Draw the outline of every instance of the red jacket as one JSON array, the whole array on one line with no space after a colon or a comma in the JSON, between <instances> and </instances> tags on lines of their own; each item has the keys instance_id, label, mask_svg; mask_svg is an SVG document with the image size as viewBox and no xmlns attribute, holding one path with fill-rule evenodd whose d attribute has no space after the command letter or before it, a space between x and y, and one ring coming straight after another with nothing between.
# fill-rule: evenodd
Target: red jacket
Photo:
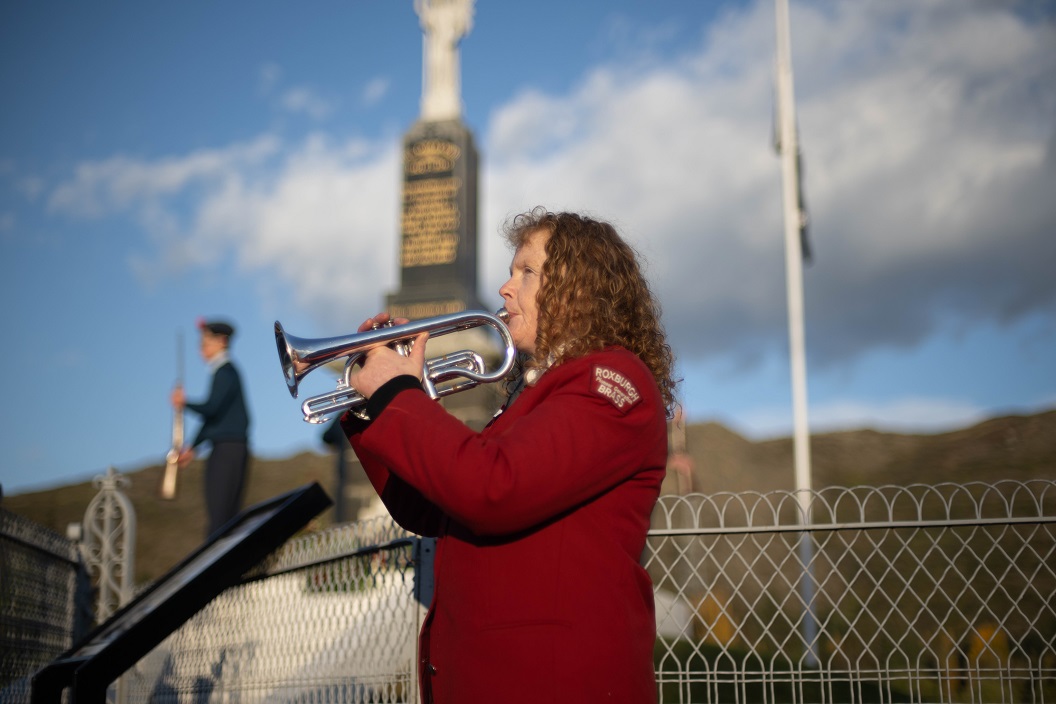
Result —
<instances>
[{"instance_id":1,"label":"red jacket","mask_svg":"<svg viewBox=\"0 0 1056 704\"><path fill-rule=\"evenodd\" d=\"M620 702L639 704L657 701L652 654L656 632L651 580L639 562L665 470L667 439L663 401L650 371L636 356L621 348L612 348L552 367L479 433L473 431L416 388L399 392L369 426L346 421L348 436L370 479L395 520L409 531L437 538L434 597L419 640L419 671L423 702L473 704L480 702Z\"/></svg>"}]
</instances>

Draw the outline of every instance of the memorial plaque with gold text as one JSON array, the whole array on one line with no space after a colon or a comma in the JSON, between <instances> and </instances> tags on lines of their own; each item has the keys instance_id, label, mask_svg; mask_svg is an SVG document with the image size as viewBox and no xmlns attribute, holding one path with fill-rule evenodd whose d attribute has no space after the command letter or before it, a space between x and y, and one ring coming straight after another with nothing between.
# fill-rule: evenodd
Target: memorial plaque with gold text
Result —
<instances>
[{"instance_id":1,"label":"memorial plaque with gold text","mask_svg":"<svg viewBox=\"0 0 1056 704\"><path fill-rule=\"evenodd\" d=\"M404 186L401 228L402 233L401 266L405 268L453 263L457 258L461 217L458 200L464 183L453 173L461 152L457 145L438 139L423 139L409 145L405 153L405 171L407 179Z\"/></svg>"}]
</instances>

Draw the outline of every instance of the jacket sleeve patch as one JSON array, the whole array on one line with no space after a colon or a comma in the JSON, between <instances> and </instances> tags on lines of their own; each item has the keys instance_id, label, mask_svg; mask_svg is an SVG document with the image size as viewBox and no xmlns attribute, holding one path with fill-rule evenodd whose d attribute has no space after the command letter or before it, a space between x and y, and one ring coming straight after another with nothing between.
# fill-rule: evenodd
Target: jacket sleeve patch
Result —
<instances>
[{"instance_id":1,"label":"jacket sleeve patch","mask_svg":"<svg viewBox=\"0 0 1056 704\"><path fill-rule=\"evenodd\" d=\"M642 399L637 389L629 379L615 370L604 366L596 365L593 370L593 375L591 383L591 388L594 393L601 396L609 401L618 409L627 410Z\"/></svg>"}]
</instances>

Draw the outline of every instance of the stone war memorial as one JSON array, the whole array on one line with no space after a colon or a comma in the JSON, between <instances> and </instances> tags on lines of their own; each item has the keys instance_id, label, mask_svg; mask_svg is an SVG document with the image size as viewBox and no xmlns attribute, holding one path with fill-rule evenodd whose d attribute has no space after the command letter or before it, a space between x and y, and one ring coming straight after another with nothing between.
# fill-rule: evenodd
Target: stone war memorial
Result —
<instances>
[{"instance_id":1,"label":"stone war memorial","mask_svg":"<svg viewBox=\"0 0 1056 704\"><path fill-rule=\"evenodd\" d=\"M472 26L473 0L415 0L415 7L423 33L423 84L420 116L404 137L402 191L399 231L399 289L385 297L386 309L395 316L415 320L471 310L483 310L493 313L502 305L497 295L486 305L478 297L478 154L472 133L462 121L459 45ZM483 428L501 402L500 384L491 384L445 397L442 401L448 410L475 429ZM488 331L477 328L429 340L428 358L470 348L490 361L500 354L498 342Z\"/></svg>"},{"instance_id":2,"label":"stone war memorial","mask_svg":"<svg viewBox=\"0 0 1056 704\"><path fill-rule=\"evenodd\" d=\"M472 0L415 0L423 32L423 88L420 118L404 137L399 257L401 289L387 298L387 306L394 315L416 319L482 308L477 296L478 155L472 134L461 120L459 44L472 25Z\"/></svg>"}]
</instances>

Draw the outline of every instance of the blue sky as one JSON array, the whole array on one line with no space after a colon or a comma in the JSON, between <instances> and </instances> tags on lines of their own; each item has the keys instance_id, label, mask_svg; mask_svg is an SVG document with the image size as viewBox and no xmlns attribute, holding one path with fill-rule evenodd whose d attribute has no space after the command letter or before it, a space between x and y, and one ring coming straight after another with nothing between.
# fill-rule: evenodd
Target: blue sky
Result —
<instances>
[{"instance_id":1,"label":"blue sky","mask_svg":"<svg viewBox=\"0 0 1056 704\"><path fill-rule=\"evenodd\" d=\"M8 365L0 440L2 488L13 493L91 478L111 465L125 471L161 461L169 441L177 333L182 333L188 395L204 395L208 377L197 355L194 324L199 316L225 315L240 327L232 349L247 382L255 453L273 458L322 448L317 427L305 424L281 381L271 323L308 337L349 333L396 288L400 140L420 114L422 36L411 0L320 0L313 2L136 3L117 0L107 3L10 2L0 7L0 278ZM1056 406L1056 41L1056 23L1034 3L975 0L806 0L792 3L792 40L799 125L815 262L804 272L811 427L816 431L866 426L929 433L1008 413L1032 412ZM679 362L684 406L690 421L717 420L754 439L787 434L791 426L779 164L773 148L774 3L641 0L512 3L478 0L472 29L461 46L464 116L481 149L481 299L494 302L511 258L497 234L506 217L536 205L584 211L613 221L645 256ZM333 384L318 372L305 392L327 391Z\"/></svg>"}]
</instances>

